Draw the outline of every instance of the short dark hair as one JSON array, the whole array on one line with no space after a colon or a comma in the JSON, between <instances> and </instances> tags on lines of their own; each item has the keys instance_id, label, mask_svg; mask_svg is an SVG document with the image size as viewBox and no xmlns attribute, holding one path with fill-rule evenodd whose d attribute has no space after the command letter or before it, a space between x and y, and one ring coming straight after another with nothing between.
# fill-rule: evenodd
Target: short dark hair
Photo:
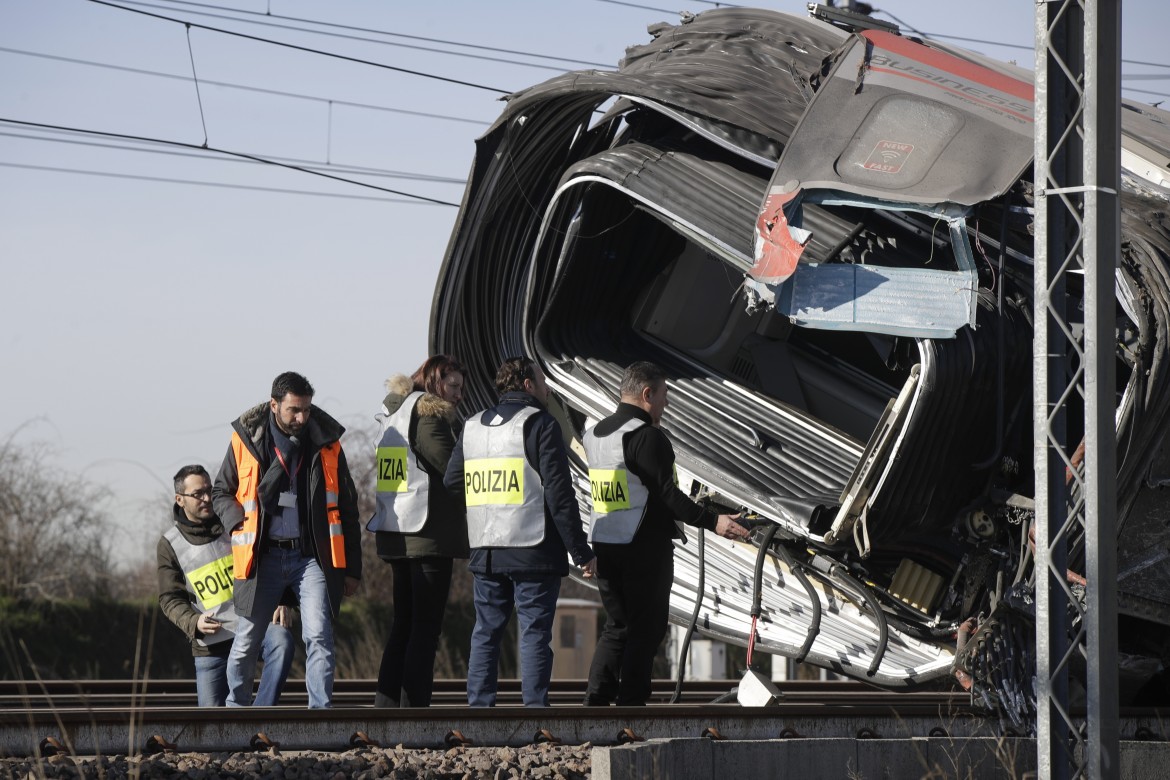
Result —
<instances>
[{"instance_id":1,"label":"short dark hair","mask_svg":"<svg viewBox=\"0 0 1170 780\"><path fill-rule=\"evenodd\" d=\"M452 373L464 373L464 369L457 359L448 355L439 354L428 358L411 377L414 390L441 396L441 388L443 380Z\"/></svg>"},{"instance_id":2,"label":"short dark hair","mask_svg":"<svg viewBox=\"0 0 1170 780\"><path fill-rule=\"evenodd\" d=\"M621 381L620 392L623 397L640 397L644 387L655 391L667 380L667 374L661 367L654 363L647 361L638 361L631 364L626 368Z\"/></svg>"},{"instance_id":3,"label":"short dark hair","mask_svg":"<svg viewBox=\"0 0 1170 780\"><path fill-rule=\"evenodd\" d=\"M174 486L176 494L182 494L186 478L190 476L201 476L206 477L210 482L210 475L203 465L193 464L184 466L178 470L174 476Z\"/></svg>"},{"instance_id":4,"label":"short dark hair","mask_svg":"<svg viewBox=\"0 0 1170 780\"><path fill-rule=\"evenodd\" d=\"M315 396L315 391L313 387L305 377L295 372L283 372L272 381L271 398L279 402L288 394L311 397Z\"/></svg>"},{"instance_id":5,"label":"short dark hair","mask_svg":"<svg viewBox=\"0 0 1170 780\"><path fill-rule=\"evenodd\" d=\"M535 362L525 357L510 357L505 359L498 369L495 382L498 394L510 392L524 391L524 381L527 379L535 382Z\"/></svg>"}]
</instances>

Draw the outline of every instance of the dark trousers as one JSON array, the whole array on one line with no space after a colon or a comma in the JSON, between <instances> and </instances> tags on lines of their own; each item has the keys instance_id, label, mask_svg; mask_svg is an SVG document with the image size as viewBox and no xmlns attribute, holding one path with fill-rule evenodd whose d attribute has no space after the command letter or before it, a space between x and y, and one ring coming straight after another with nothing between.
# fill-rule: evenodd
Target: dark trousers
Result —
<instances>
[{"instance_id":1,"label":"dark trousers","mask_svg":"<svg viewBox=\"0 0 1170 780\"><path fill-rule=\"evenodd\" d=\"M597 572L599 593L607 614L607 620L591 665L585 703L591 706L616 704L627 706L645 705L650 695L653 662L667 629L669 614L669 600L674 570L673 547L668 543L651 545L594 545L598 566Z\"/></svg>"},{"instance_id":2,"label":"dark trousers","mask_svg":"<svg viewBox=\"0 0 1170 780\"><path fill-rule=\"evenodd\" d=\"M426 707L430 705L433 687L435 658L451 581L453 562L451 558L429 557L427 558L392 560L393 582L394 618L380 666L377 690L404 706Z\"/></svg>"}]
</instances>

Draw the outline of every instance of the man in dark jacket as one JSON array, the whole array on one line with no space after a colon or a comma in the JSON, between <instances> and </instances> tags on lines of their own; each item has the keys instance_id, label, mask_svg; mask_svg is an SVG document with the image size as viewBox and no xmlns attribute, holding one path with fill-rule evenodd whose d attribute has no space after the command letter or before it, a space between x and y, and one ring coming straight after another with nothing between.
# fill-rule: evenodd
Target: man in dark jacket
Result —
<instances>
[{"instance_id":1,"label":"man in dark jacket","mask_svg":"<svg viewBox=\"0 0 1170 780\"><path fill-rule=\"evenodd\" d=\"M626 368L620 388L621 399L616 411L585 434L584 443L589 461L593 502L590 535L597 557L598 588L608 617L591 665L585 704L645 705L650 693L653 661L668 626L670 592L673 582L673 539L684 538L675 520L733 539L746 539L750 532L737 522L739 515L717 515L692 501L675 483L673 446L659 425L667 403L667 377L660 367L648 362L637 362Z\"/></svg>"},{"instance_id":2,"label":"man in dark jacket","mask_svg":"<svg viewBox=\"0 0 1170 780\"><path fill-rule=\"evenodd\" d=\"M359 584L362 568L356 491L339 440L345 428L311 402L315 390L303 376L287 371L274 379L270 400L246 411L233 424L232 440L212 490L215 510L232 534L234 599L240 625L228 662L229 706L245 706L250 702L255 665L266 622L286 588L291 589L300 606L303 639L306 647L306 681L310 708L331 706L335 664L333 627L343 596L353 595Z\"/></svg>"},{"instance_id":3,"label":"man in dark jacket","mask_svg":"<svg viewBox=\"0 0 1170 780\"><path fill-rule=\"evenodd\" d=\"M552 626L562 578L569 573L566 550L587 578L593 575L596 562L584 535L561 428L544 406L549 392L541 368L528 358L509 358L501 365L496 378L498 405L468 419L450 460L445 479L447 488L465 499L476 612L467 679L470 706L493 706L496 699L499 647L514 607L519 621L522 691L524 706L547 706L553 655L551 647Z\"/></svg>"},{"instance_id":4,"label":"man in dark jacket","mask_svg":"<svg viewBox=\"0 0 1170 780\"><path fill-rule=\"evenodd\" d=\"M164 615L190 639L195 664L198 701L200 707L224 706L228 692L226 670L236 623L232 592L230 539L212 508L212 488L209 474L201 465L189 465L180 469L174 477L175 499L171 528L161 536L157 548L157 567L159 603ZM255 701L256 707L277 705L295 653L295 642L289 629L288 609L283 606L277 608L264 636L262 654L264 665Z\"/></svg>"}]
</instances>

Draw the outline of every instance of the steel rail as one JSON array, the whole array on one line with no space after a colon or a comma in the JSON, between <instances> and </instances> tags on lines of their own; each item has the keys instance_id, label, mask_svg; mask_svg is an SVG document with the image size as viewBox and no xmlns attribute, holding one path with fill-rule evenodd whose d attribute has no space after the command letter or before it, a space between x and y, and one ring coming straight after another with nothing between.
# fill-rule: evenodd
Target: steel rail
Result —
<instances>
[{"instance_id":1,"label":"steel rail","mask_svg":"<svg viewBox=\"0 0 1170 780\"><path fill-rule=\"evenodd\" d=\"M0 709L31 711L46 709L109 709L195 707L198 701L193 680L159 680L149 681L113 680L91 681L50 680L42 682L0 681ZM849 702L853 704L878 704L889 701L909 705L960 702L968 696L955 692L907 692L894 694L854 682L790 681L779 684L791 702ZM348 708L371 705L374 680L347 680L335 684L334 706ZM735 681L688 681L681 703L695 706L712 703L733 689ZM461 680L437 680L432 706L465 707L465 682ZM554 681L549 697L554 706L579 705L584 697L585 682L577 680ZM302 680L288 680L281 698L281 707L306 707L308 697ZM502 705L514 705L522 703L519 680L502 680L497 701ZM673 692L671 680L655 680L650 704L667 704Z\"/></svg>"}]
</instances>

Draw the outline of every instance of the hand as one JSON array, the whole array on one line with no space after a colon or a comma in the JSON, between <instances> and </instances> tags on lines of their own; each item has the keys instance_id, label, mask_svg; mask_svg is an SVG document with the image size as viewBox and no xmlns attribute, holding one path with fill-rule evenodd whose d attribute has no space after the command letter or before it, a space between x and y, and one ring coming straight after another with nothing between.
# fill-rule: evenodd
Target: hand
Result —
<instances>
[{"instance_id":1,"label":"hand","mask_svg":"<svg viewBox=\"0 0 1170 780\"><path fill-rule=\"evenodd\" d=\"M719 536L729 539L736 540L746 540L750 534L749 530L737 522L742 516L742 512L734 515L720 515L717 520L715 531Z\"/></svg>"},{"instance_id":2,"label":"hand","mask_svg":"<svg viewBox=\"0 0 1170 780\"><path fill-rule=\"evenodd\" d=\"M585 579L591 579L596 576L597 562L596 556L580 566L584 580Z\"/></svg>"},{"instance_id":3,"label":"hand","mask_svg":"<svg viewBox=\"0 0 1170 780\"><path fill-rule=\"evenodd\" d=\"M360 584L360 580L346 575L344 589L344 594L346 597L353 596L358 591Z\"/></svg>"},{"instance_id":4,"label":"hand","mask_svg":"<svg viewBox=\"0 0 1170 780\"><path fill-rule=\"evenodd\" d=\"M291 617L289 607L282 605L277 607L273 614L272 622L287 629L291 629Z\"/></svg>"},{"instance_id":5,"label":"hand","mask_svg":"<svg viewBox=\"0 0 1170 780\"><path fill-rule=\"evenodd\" d=\"M210 635L216 633L221 627L221 623L207 614L202 614L198 619L197 628L203 635Z\"/></svg>"}]
</instances>

